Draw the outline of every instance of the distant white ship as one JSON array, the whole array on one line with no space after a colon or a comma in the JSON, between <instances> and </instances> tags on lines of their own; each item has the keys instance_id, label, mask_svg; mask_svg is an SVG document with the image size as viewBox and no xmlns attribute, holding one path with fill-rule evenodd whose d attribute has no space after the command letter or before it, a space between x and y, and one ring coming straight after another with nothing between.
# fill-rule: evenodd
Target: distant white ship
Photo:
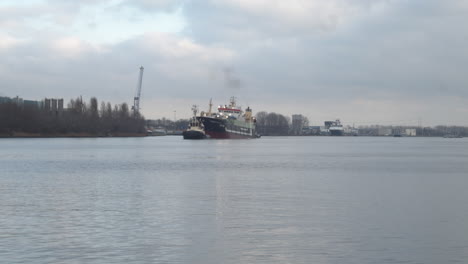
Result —
<instances>
[{"instance_id":1,"label":"distant white ship","mask_svg":"<svg viewBox=\"0 0 468 264\"><path fill-rule=\"evenodd\" d=\"M325 121L325 126L328 130L329 131L331 136L343 136L344 132L344 129L339 119L334 120L336 121Z\"/></svg>"}]
</instances>

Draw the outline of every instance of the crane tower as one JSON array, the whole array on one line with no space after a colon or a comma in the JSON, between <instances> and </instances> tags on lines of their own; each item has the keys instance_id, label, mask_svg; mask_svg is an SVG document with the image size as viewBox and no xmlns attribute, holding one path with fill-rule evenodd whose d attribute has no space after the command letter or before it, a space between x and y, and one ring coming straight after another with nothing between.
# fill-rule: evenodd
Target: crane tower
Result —
<instances>
[{"instance_id":1,"label":"crane tower","mask_svg":"<svg viewBox=\"0 0 468 264\"><path fill-rule=\"evenodd\" d=\"M134 115L137 115L139 113L140 109L140 100L142 84L143 74L144 68L142 65L140 68L140 72L138 82L136 93L136 94L134 98L134 104L132 107L132 108Z\"/></svg>"}]
</instances>

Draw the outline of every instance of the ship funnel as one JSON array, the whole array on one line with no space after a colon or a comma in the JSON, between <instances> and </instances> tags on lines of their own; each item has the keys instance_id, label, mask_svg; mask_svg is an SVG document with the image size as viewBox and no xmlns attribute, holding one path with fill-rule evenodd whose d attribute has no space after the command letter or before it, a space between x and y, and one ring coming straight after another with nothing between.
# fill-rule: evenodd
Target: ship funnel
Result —
<instances>
[{"instance_id":1,"label":"ship funnel","mask_svg":"<svg viewBox=\"0 0 468 264\"><path fill-rule=\"evenodd\" d=\"M247 108L244 115L246 121L251 121L252 119L252 111L249 106L248 108L247 106Z\"/></svg>"}]
</instances>

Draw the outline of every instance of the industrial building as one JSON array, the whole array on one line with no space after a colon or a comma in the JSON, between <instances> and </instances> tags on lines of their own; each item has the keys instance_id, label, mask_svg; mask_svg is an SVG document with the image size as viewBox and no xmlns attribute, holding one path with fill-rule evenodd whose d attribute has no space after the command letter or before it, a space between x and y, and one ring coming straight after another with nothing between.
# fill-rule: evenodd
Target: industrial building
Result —
<instances>
[{"instance_id":1,"label":"industrial building","mask_svg":"<svg viewBox=\"0 0 468 264\"><path fill-rule=\"evenodd\" d=\"M416 128L406 128L405 131L405 135L408 136L417 136Z\"/></svg>"},{"instance_id":2,"label":"industrial building","mask_svg":"<svg viewBox=\"0 0 468 264\"><path fill-rule=\"evenodd\" d=\"M13 103L21 107L33 107L35 108L48 110L52 112L52 111L57 113L63 111L64 109L64 100L62 99L50 99L46 98L43 100L39 101L31 100L27 100L17 96L13 98L7 97L0 97L0 104L5 103Z\"/></svg>"},{"instance_id":3,"label":"industrial building","mask_svg":"<svg viewBox=\"0 0 468 264\"><path fill-rule=\"evenodd\" d=\"M292 115L292 119L291 134L294 135L302 135L305 119L305 118L303 115L299 114L294 114L296 115Z\"/></svg>"}]
</instances>

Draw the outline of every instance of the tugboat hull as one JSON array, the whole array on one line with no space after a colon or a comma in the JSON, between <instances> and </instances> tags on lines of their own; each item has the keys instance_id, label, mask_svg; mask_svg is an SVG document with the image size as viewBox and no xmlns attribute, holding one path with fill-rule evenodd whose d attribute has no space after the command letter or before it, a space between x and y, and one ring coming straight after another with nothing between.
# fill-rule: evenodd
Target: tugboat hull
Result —
<instances>
[{"instance_id":1,"label":"tugboat hull","mask_svg":"<svg viewBox=\"0 0 468 264\"><path fill-rule=\"evenodd\" d=\"M329 132L330 130L330 135L333 136L343 136L344 132L343 134L343 130L334 130L330 129Z\"/></svg>"},{"instance_id":2,"label":"tugboat hull","mask_svg":"<svg viewBox=\"0 0 468 264\"><path fill-rule=\"evenodd\" d=\"M206 137L206 136L203 132L194 130L188 130L183 132L183 138L186 139L205 139Z\"/></svg>"}]
</instances>

